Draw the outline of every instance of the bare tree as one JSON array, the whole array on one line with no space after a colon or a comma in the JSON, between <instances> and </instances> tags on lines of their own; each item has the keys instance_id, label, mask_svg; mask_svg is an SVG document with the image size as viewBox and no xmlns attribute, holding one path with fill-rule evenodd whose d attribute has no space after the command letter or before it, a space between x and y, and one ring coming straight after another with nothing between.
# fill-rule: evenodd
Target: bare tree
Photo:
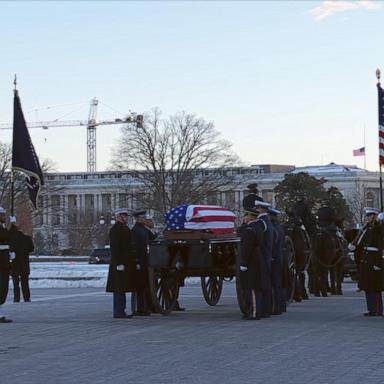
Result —
<instances>
[{"instance_id":1,"label":"bare tree","mask_svg":"<svg viewBox=\"0 0 384 384\"><path fill-rule=\"evenodd\" d=\"M52 204L51 200L44 198L46 196L59 193L61 189L55 186L44 185L41 189L38 207L37 210L32 210L32 205L30 202L25 180L25 175L20 172L14 172L14 201L15 213L17 217L17 222L24 232L31 234L33 226L31 220L45 212L49 214L59 214L62 208ZM9 213L11 205L11 174L12 152L12 148L10 144L0 142L0 203ZM42 163L41 167L44 175L54 170L55 165L51 160L45 159Z\"/></svg>"},{"instance_id":2,"label":"bare tree","mask_svg":"<svg viewBox=\"0 0 384 384\"><path fill-rule=\"evenodd\" d=\"M162 120L160 110L155 109L150 113L146 114L143 128L130 125L123 127L121 138L115 149L112 162L112 168L120 170L132 170L131 175L136 181L136 189L130 192L134 197L137 206L152 209L159 213L163 213L171 207L185 203L217 203L218 192L228 190L235 180L228 168L240 163L237 156L233 153L229 142L221 139L219 132L215 130L213 123L200 118L195 115L181 112Z\"/></svg>"},{"instance_id":3,"label":"bare tree","mask_svg":"<svg viewBox=\"0 0 384 384\"><path fill-rule=\"evenodd\" d=\"M362 226L363 224L364 212L364 208L366 205L366 197L364 193L364 187L363 185L360 189L356 182L356 185L354 189L353 188L353 193L346 199L349 206L350 210L351 211L354 223L356 223Z\"/></svg>"}]
</instances>

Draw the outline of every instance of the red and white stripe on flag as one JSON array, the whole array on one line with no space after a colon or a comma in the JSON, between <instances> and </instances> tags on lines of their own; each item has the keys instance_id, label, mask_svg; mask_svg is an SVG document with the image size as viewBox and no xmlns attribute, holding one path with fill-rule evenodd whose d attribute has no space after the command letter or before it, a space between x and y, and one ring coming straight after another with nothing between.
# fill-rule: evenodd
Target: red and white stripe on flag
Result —
<instances>
[{"instance_id":1,"label":"red and white stripe on flag","mask_svg":"<svg viewBox=\"0 0 384 384\"><path fill-rule=\"evenodd\" d=\"M353 156L365 156L365 147L360 148L355 150L353 150Z\"/></svg>"},{"instance_id":2,"label":"red and white stripe on flag","mask_svg":"<svg viewBox=\"0 0 384 384\"><path fill-rule=\"evenodd\" d=\"M377 84L378 90L378 111L379 133L379 163L380 165L384 165L384 91L380 84L380 83Z\"/></svg>"},{"instance_id":3,"label":"red and white stripe on flag","mask_svg":"<svg viewBox=\"0 0 384 384\"><path fill-rule=\"evenodd\" d=\"M379 157L380 165L384 165L384 127L383 125L379 125Z\"/></svg>"},{"instance_id":4,"label":"red and white stripe on flag","mask_svg":"<svg viewBox=\"0 0 384 384\"><path fill-rule=\"evenodd\" d=\"M220 206L196 205L189 205L185 214L186 221L183 226L187 229L200 230L208 230L214 233L233 233L235 229L235 225L234 224L236 217L234 213L228 209Z\"/></svg>"}]
</instances>

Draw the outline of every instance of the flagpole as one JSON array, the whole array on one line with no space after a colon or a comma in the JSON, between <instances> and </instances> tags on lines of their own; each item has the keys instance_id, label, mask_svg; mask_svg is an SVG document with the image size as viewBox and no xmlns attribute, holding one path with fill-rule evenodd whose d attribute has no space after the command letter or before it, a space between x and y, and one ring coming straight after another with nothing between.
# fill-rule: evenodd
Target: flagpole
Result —
<instances>
[{"instance_id":1,"label":"flagpole","mask_svg":"<svg viewBox=\"0 0 384 384\"><path fill-rule=\"evenodd\" d=\"M366 126L364 122L364 169L366 169Z\"/></svg>"},{"instance_id":2,"label":"flagpole","mask_svg":"<svg viewBox=\"0 0 384 384\"><path fill-rule=\"evenodd\" d=\"M11 216L14 216L14 171L12 165L11 168ZM14 80L13 85L14 83L14 96L16 95L17 91L17 75L15 74ZM13 128L14 130L14 127Z\"/></svg>"},{"instance_id":3,"label":"flagpole","mask_svg":"<svg viewBox=\"0 0 384 384\"><path fill-rule=\"evenodd\" d=\"M383 211L383 191L382 172L382 163L380 154L381 150L380 141L380 128L381 130L380 123L380 117L382 112L380 109L381 85L380 80L381 76L381 72L379 68L376 71L376 75L378 82L377 81L378 95L378 108L379 128L379 174L380 180L379 178L380 194L380 210Z\"/></svg>"}]
</instances>

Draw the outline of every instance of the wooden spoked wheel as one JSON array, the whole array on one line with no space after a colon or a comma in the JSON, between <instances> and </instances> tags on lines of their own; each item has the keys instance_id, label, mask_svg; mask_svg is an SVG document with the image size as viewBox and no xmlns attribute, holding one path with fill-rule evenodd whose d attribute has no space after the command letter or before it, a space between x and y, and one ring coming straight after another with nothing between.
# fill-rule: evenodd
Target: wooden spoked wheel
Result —
<instances>
[{"instance_id":1,"label":"wooden spoked wheel","mask_svg":"<svg viewBox=\"0 0 384 384\"><path fill-rule=\"evenodd\" d=\"M179 286L177 278L173 274L166 271L162 271L155 268L150 267L148 270L149 278L149 286L150 294L154 309L158 313L164 314L165 315L170 313L173 309L178 298Z\"/></svg>"},{"instance_id":2,"label":"wooden spoked wheel","mask_svg":"<svg viewBox=\"0 0 384 384\"><path fill-rule=\"evenodd\" d=\"M204 277L201 277L201 284L204 297L205 301L211 306L215 306L218 302L221 296L223 284L223 277L213 276L208 276Z\"/></svg>"}]
</instances>

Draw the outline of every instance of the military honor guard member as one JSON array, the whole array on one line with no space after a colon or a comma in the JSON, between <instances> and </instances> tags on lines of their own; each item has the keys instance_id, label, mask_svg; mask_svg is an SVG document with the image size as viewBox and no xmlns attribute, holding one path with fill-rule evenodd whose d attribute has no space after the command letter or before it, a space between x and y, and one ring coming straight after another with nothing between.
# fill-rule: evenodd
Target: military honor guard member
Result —
<instances>
[{"instance_id":1,"label":"military honor guard member","mask_svg":"<svg viewBox=\"0 0 384 384\"><path fill-rule=\"evenodd\" d=\"M143 316L150 316L151 308L148 278L147 270L148 266L148 251L147 247L152 240L156 239L157 234L154 230L154 224L151 216L144 210L133 212L133 216L135 219L135 224L132 229L132 234L135 246L136 254L136 266L137 284L139 289L136 294L136 299L137 309L134 313L134 315Z\"/></svg>"},{"instance_id":2,"label":"military honor guard member","mask_svg":"<svg viewBox=\"0 0 384 384\"><path fill-rule=\"evenodd\" d=\"M272 275L272 315L278 315L285 311L286 311L286 302L283 303L282 281L283 269L283 254L284 236L284 232L282 227L279 222L278 217L280 215L280 211L271 207L269 210L269 214L274 230L273 252L272 255L272 269L271 267Z\"/></svg>"},{"instance_id":3,"label":"military honor guard member","mask_svg":"<svg viewBox=\"0 0 384 384\"><path fill-rule=\"evenodd\" d=\"M242 201L243 207L243 208L246 212L247 208L249 208L253 209L254 207L254 203L258 197L258 192L257 183L252 183L248 185L247 188L249 191L249 192L243 199L243 203Z\"/></svg>"},{"instance_id":4,"label":"military honor guard member","mask_svg":"<svg viewBox=\"0 0 384 384\"><path fill-rule=\"evenodd\" d=\"M382 224L377 221L377 217L380 212L377 208L365 207L366 223L354 242L349 245L349 249L355 252L355 259L359 266L359 275L358 284L359 288L365 292L367 308L368 312L363 315L367 316L383 316L383 310L382 293L384 286L383 281L384 276L383 271L383 233Z\"/></svg>"},{"instance_id":5,"label":"military honor guard member","mask_svg":"<svg viewBox=\"0 0 384 384\"><path fill-rule=\"evenodd\" d=\"M135 278L136 264L136 259L131 230L128 228L128 209L124 208L120 208L115 211L116 222L112 227L109 234L110 240L111 258L108 275L106 291L113 293L113 318L130 318L133 316L126 313L126 292L134 292L137 290Z\"/></svg>"},{"instance_id":6,"label":"military honor guard member","mask_svg":"<svg viewBox=\"0 0 384 384\"><path fill-rule=\"evenodd\" d=\"M11 264L11 260L15 258L15 254L11 250L10 243L11 245L10 233L5 224L6 222L6 210L0 206L0 323L9 323L13 320L6 318L2 311L2 308L7 298L9 286L9 280Z\"/></svg>"},{"instance_id":7,"label":"military honor guard member","mask_svg":"<svg viewBox=\"0 0 384 384\"><path fill-rule=\"evenodd\" d=\"M238 232L241 236L240 283L245 292L246 305L247 309L243 319L248 320L257 320L263 317L268 317L272 300L271 293L271 268L273 231L269 219L264 217L270 204L266 203L260 197L256 196L253 208L248 206L245 212L244 221Z\"/></svg>"},{"instance_id":8,"label":"military honor guard member","mask_svg":"<svg viewBox=\"0 0 384 384\"><path fill-rule=\"evenodd\" d=\"M258 219L264 223L264 232L263 241L261 245L261 252L265 260L267 271L267 277L266 279L267 285L262 293L262 298L263 306L262 317L270 317L272 310L272 260L273 246L274 230L268 214L271 204L265 202L261 197L257 196L255 203L255 209L259 212Z\"/></svg>"},{"instance_id":9,"label":"military honor guard member","mask_svg":"<svg viewBox=\"0 0 384 384\"><path fill-rule=\"evenodd\" d=\"M10 228L11 238L11 244L16 256L11 265L11 272L13 283L14 302L20 302L20 284L24 302L31 302L31 295L29 285L30 264L29 259L29 255L34 249L34 245L31 237L25 234L14 225Z\"/></svg>"}]
</instances>

